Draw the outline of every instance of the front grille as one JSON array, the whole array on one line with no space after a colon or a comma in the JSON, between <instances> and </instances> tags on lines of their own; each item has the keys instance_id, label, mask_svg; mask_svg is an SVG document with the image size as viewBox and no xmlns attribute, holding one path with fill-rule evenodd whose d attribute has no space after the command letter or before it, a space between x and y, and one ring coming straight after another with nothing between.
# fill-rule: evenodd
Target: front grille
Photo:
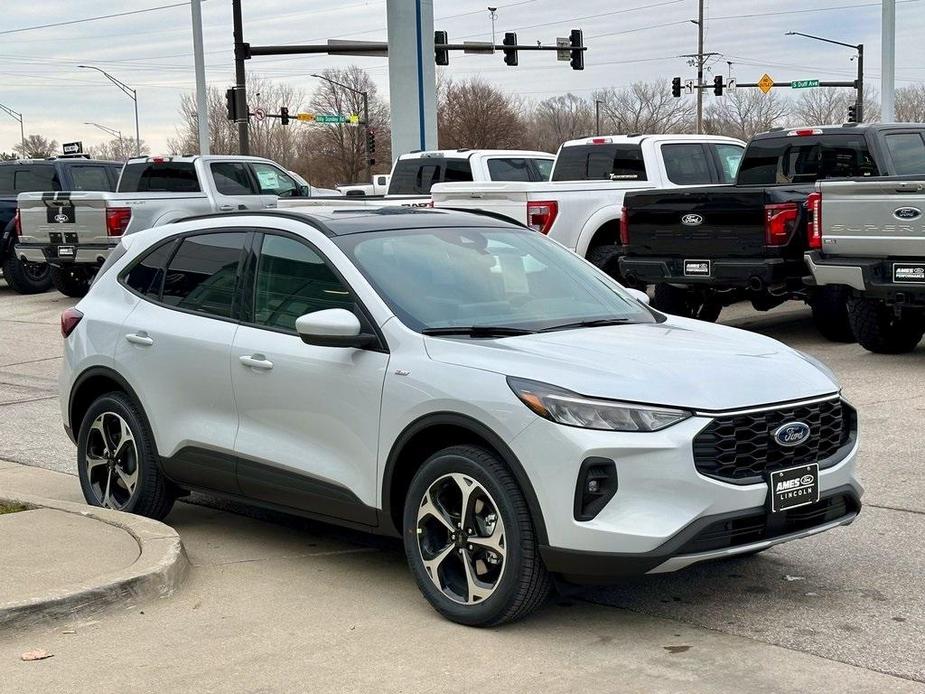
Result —
<instances>
[{"instance_id":1,"label":"front grille","mask_svg":"<svg viewBox=\"0 0 925 694\"><path fill-rule=\"evenodd\" d=\"M818 462L821 469L839 462L836 455L849 441L856 425L854 411L839 398L824 401L744 414L717 417L694 438L693 453L696 469L702 474L716 479L739 484L751 484L764 481L767 473L774 470ZM772 432L781 425L793 421L805 422L810 428L810 437L805 443L791 448L781 446L773 439Z\"/></svg>"},{"instance_id":2,"label":"front grille","mask_svg":"<svg viewBox=\"0 0 925 694\"><path fill-rule=\"evenodd\" d=\"M859 505L856 499L846 494L840 494L822 499L816 503L788 510L769 518L766 512L728 520L718 521L709 525L688 541L676 552L680 555L693 554L749 544L798 532L836 520L859 510Z\"/></svg>"}]
</instances>

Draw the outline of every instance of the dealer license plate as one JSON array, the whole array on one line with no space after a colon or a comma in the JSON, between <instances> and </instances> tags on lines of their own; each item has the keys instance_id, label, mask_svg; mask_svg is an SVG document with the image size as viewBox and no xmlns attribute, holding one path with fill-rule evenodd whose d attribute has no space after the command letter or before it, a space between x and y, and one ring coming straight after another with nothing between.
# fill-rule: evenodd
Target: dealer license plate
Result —
<instances>
[{"instance_id":1,"label":"dealer license plate","mask_svg":"<svg viewBox=\"0 0 925 694\"><path fill-rule=\"evenodd\" d=\"M772 472L769 476L770 500L770 511L774 513L814 503L819 500L819 473L818 464L814 463Z\"/></svg>"}]
</instances>

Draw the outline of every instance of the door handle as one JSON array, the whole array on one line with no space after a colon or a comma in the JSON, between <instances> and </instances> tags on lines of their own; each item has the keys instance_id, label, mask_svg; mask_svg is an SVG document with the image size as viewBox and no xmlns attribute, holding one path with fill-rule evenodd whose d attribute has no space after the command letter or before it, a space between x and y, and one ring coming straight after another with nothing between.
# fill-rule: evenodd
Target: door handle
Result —
<instances>
[{"instance_id":1,"label":"door handle","mask_svg":"<svg viewBox=\"0 0 925 694\"><path fill-rule=\"evenodd\" d=\"M231 211L235 209L233 205L228 204L224 204L219 206L219 211Z\"/></svg>"},{"instance_id":2,"label":"door handle","mask_svg":"<svg viewBox=\"0 0 925 694\"><path fill-rule=\"evenodd\" d=\"M130 333L125 335L125 339L130 343L142 346L151 346L154 344L154 340L144 331L140 331L137 333Z\"/></svg>"},{"instance_id":3,"label":"door handle","mask_svg":"<svg viewBox=\"0 0 925 694\"><path fill-rule=\"evenodd\" d=\"M260 370L271 370L273 367L273 363L265 358L263 354L255 354L253 355L244 355L239 357L239 361L244 366Z\"/></svg>"}]
</instances>

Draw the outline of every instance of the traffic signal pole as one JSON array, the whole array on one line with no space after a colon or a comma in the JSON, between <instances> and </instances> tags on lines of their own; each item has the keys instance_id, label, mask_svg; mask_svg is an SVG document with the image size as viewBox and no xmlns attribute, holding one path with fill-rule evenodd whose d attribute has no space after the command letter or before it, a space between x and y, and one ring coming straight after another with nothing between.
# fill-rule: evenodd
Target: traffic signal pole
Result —
<instances>
[{"instance_id":1,"label":"traffic signal pole","mask_svg":"<svg viewBox=\"0 0 925 694\"><path fill-rule=\"evenodd\" d=\"M232 0L235 71L236 87L234 95L236 101L236 105L239 146L239 153L243 155L249 155L249 110L247 105L245 60L247 59L247 48L243 40L243 29L241 5L241 0Z\"/></svg>"},{"instance_id":2,"label":"traffic signal pole","mask_svg":"<svg viewBox=\"0 0 925 694\"><path fill-rule=\"evenodd\" d=\"M697 103L696 126L696 133L700 135L703 131L703 79L704 57L703 45L704 35L704 0L699 0L698 26L697 77Z\"/></svg>"}]
</instances>

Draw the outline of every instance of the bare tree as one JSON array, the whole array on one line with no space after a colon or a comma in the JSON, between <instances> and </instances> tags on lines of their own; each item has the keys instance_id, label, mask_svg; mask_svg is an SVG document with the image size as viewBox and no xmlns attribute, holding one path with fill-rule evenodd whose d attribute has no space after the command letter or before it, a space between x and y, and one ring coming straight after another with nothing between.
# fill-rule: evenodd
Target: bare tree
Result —
<instances>
[{"instance_id":1,"label":"bare tree","mask_svg":"<svg viewBox=\"0 0 925 694\"><path fill-rule=\"evenodd\" d=\"M390 117L388 105L379 98L377 87L366 71L355 65L344 69L326 69L321 76L352 88L346 89L323 79L309 102L315 113L363 116L363 100L360 92L367 92L369 107L369 127L376 139L376 171L388 171L390 167ZM363 128L350 125L315 124L303 145L308 144L299 160L309 179L317 185L329 185L335 183L352 183L362 181L365 176L365 132Z\"/></svg>"},{"instance_id":2,"label":"bare tree","mask_svg":"<svg viewBox=\"0 0 925 694\"><path fill-rule=\"evenodd\" d=\"M89 148L89 152L92 157L96 159L119 161L125 161L132 157L136 156L136 144L134 139L130 138L122 138L116 137L109 141ZM138 151L141 155L145 155L149 154L150 150L147 144L142 140L141 145Z\"/></svg>"},{"instance_id":3,"label":"bare tree","mask_svg":"<svg viewBox=\"0 0 925 694\"><path fill-rule=\"evenodd\" d=\"M478 78L461 81L448 80L438 86L438 137L441 148L472 148L503 149L523 146L523 132L524 122L521 103L499 89Z\"/></svg>"},{"instance_id":4,"label":"bare tree","mask_svg":"<svg viewBox=\"0 0 925 694\"><path fill-rule=\"evenodd\" d=\"M595 126L593 110L589 102L571 93L554 97L539 102L532 110L525 124L525 132L529 147L542 151L555 152L563 142L592 134Z\"/></svg>"},{"instance_id":5,"label":"bare tree","mask_svg":"<svg viewBox=\"0 0 925 694\"><path fill-rule=\"evenodd\" d=\"M0 161L11 161L17 159L17 156L13 153L9 153L4 151L0 151Z\"/></svg>"},{"instance_id":6,"label":"bare tree","mask_svg":"<svg viewBox=\"0 0 925 694\"><path fill-rule=\"evenodd\" d=\"M638 82L625 89L607 88L594 93L592 97L603 102L602 111L602 130L610 130L613 134L640 133L677 133L690 132L692 128L694 107L688 100L681 100L674 98L661 82Z\"/></svg>"},{"instance_id":7,"label":"bare tree","mask_svg":"<svg viewBox=\"0 0 925 694\"><path fill-rule=\"evenodd\" d=\"M835 124L845 122L849 103L853 103L855 99L855 90L839 90L828 88L814 88L805 90L794 101L790 120L792 125L812 125Z\"/></svg>"},{"instance_id":8,"label":"bare tree","mask_svg":"<svg viewBox=\"0 0 925 694\"><path fill-rule=\"evenodd\" d=\"M58 154L58 141L35 134L30 134L25 139L25 141L18 144L13 147L13 151L18 153L23 158L31 158L38 159L47 158Z\"/></svg>"},{"instance_id":9,"label":"bare tree","mask_svg":"<svg viewBox=\"0 0 925 694\"><path fill-rule=\"evenodd\" d=\"M895 99L895 114L897 122L904 122L925 123L925 84L920 83L904 87L896 90Z\"/></svg>"},{"instance_id":10,"label":"bare tree","mask_svg":"<svg viewBox=\"0 0 925 694\"><path fill-rule=\"evenodd\" d=\"M782 125L788 119L791 103L773 92L765 94L756 89L743 88L727 93L707 106L704 118L704 129L707 133L731 136L746 140L755 134Z\"/></svg>"}]
</instances>

